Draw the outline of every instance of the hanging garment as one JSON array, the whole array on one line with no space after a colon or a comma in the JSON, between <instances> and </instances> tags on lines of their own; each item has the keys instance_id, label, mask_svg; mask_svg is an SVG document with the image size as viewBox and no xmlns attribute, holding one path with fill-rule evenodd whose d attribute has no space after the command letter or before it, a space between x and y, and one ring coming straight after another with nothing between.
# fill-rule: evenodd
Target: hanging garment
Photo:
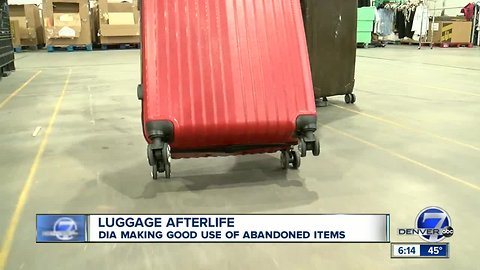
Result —
<instances>
[{"instance_id":1,"label":"hanging garment","mask_svg":"<svg viewBox=\"0 0 480 270\"><path fill-rule=\"evenodd\" d=\"M474 16L475 10L475 5L474 3L470 3L464 7L461 11L464 15L466 20L471 22Z\"/></svg>"},{"instance_id":2,"label":"hanging garment","mask_svg":"<svg viewBox=\"0 0 480 270\"><path fill-rule=\"evenodd\" d=\"M362 7L366 7L370 6L370 0L358 0L358 8Z\"/></svg>"},{"instance_id":3,"label":"hanging garment","mask_svg":"<svg viewBox=\"0 0 480 270\"><path fill-rule=\"evenodd\" d=\"M387 9L377 9L376 16L375 33L381 36L387 36L392 34L393 32L394 14L393 10Z\"/></svg>"},{"instance_id":4,"label":"hanging garment","mask_svg":"<svg viewBox=\"0 0 480 270\"><path fill-rule=\"evenodd\" d=\"M429 19L427 6L421 5L416 8L412 28L413 33L414 31L414 40L415 38L416 37L424 36L427 34L428 30L428 25Z\"/></svg>"},{"instance_id":5,"label":"hanging garment","mask_svg":"<svg viewBox=\"0 0 480 270\"><path fill-rule=\"evenodd\" d=\"M379 30L379 26L381 21L380 22L380 17L379 10L377 9L373 10L375 11L375 17L374 28L373 32L374 34L378 34Z\"/></svg>"},{"instance_id":6,"label":"hanging garment","mask_svg":"<svg viewBox=\"0 0 480 270\"><path fill-rule=\"evenodd\" d=\"M396 28L400 39L402 39L407 36L406 29L406 18L403 10L398 10L396 14Z\"/></svg>"},{"instance_id":7,"label":"hanging garment","mask_svg":"<svg viewBox=\"0 0 480 270\"><path fill-rule=\"evenodd\" d=\"M406 27L405 31L406 33L406 37L411 38L413 38L414 32L413 30L412 32L412 28L415 15L415 8L411 8L413 9L407 9L405 14L406 18Z\"/></svg>"}]
</instances>

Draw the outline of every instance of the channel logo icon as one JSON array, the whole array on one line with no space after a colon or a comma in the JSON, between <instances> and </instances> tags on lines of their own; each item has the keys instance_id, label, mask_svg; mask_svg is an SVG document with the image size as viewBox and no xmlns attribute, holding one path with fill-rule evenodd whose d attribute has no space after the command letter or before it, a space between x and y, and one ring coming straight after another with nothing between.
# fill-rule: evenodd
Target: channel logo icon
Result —
<instances>
[{"instance_id":1,"label":"channel logo icon","mask_svg":"<svg viewBox=\"0 0 480 270\"><path fill-rule=\"evenodd\" d=\"M453 229L451 226L451 220L447 212L441 208L437 207L429 207L422 210L419 214L416 219L416 224L417 228L422 229L434 229L433 234L422 234L418 235L425 241L430 242L438 242L443 240L447 237L451 237L453 234Z\"/></svg>"},{"instance_id":2,"label":"channel logo icon","mask_svg":"<svg viewBox=\"0 0 480 270\"><path fill-rule=\"evenodd\" d=\"M86 217L82 215L70 215L66 216L62 215L37 215L37 242L85 242L86 238L85 227Z\"/></svg>"},{"instance_id":3,"label":"channel logo icon","mask_svg":"<svg viewBox=\"0 0 480 270\"><path fill-rule=\"evenodd\" d=\"M55 236L58 240L64 241L68 241L74 239L77 235L78 237L78 227L75 221L72 219L68 217L63 217L58 219L55 223L53 227L53 232L52 230L51 235ZM48 232L44 232L44 235L48 235Z\"/></svg>"},{"instance_id":4,"label":"channel logo icon","mask_svg":"<svg viewBox=\"0 0 480 270\"><path fill-rule=\"evenodd\" d=\"M399 229L398 231L399 235L417 235L423 240L427 242L439 242L445 239L450 237L454 235L454 230L452 226L452 222L450 217L446 211L439 207L429 207L422 210L417 216L415 222L416 228Z\"/></svg>"}]
</instances>

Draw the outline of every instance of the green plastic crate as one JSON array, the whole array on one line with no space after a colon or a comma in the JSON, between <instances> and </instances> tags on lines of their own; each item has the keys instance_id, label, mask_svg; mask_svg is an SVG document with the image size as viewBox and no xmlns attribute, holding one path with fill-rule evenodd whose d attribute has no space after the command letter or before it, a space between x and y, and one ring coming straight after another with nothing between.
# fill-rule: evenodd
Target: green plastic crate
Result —
<instances>
[{"instance_id":1,"label":"green plastic crate","mask_svg":"<svg viewBox=\"0 0 480 270\"><path fill-rule=\"evenodd\" d=\"M371 31L369 32L357 32L357 43L363 43L367 44L371 43L372 36Z\"/></svg>"},{"instance_id":2,"label":"green plastic crate","mask_svg":"<svg viewBox=\"0 0 480 270\"><path fill-rule=\"evenodd\" d=\"M358 21L357 24L357 32L372 32L373 30L373 26L374 22L372 20L368 21L369 20L365 20L363 21Z\"/></svg>"},{"instance_id":3,"label":"green plastic crate","mask_svg":"<svg viewBox=\"0 0 480 270\"><path fill-rule=\"evenodd\" d=\"M358 8L357 12L358 16L357 21L357 43L362 43L367 44L371 43L371 34L373 30L373 28L375 17L375 11L376 7L361 7L363 8Z\"/></svg>"},{"instance_id":4,"label":"green plastic crate","mask_svg":"<svg viewBox=\"0 0 480 270\"><path fill-rule=\"evenodd\" d=\"M358 8L357 16L357 20L362 21L367 20L374 21L375 17L375 7L360 7L362 8Z\"/></svg>"}]
</instances>

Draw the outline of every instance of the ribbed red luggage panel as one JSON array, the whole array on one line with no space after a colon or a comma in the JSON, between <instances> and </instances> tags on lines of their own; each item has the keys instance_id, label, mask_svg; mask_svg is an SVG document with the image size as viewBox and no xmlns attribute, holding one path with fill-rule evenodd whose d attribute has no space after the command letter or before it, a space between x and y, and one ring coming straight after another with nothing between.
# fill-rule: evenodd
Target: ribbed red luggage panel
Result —
<instances>
[{"instance_id":1,"label":"ribbed red luggage panel","mask_svg":"<svg viewBox=\"0 0 480 270\"><path fill-rule=\"evenodd\" d=\"M300 115L316 115L315 106L300 4L298 0L160 0L142 2L144 110L144 121L170 120L175 125L173 149L189 149L215 146L284 143L294 143L295 120Z\"/></svg>"}]
</instances>

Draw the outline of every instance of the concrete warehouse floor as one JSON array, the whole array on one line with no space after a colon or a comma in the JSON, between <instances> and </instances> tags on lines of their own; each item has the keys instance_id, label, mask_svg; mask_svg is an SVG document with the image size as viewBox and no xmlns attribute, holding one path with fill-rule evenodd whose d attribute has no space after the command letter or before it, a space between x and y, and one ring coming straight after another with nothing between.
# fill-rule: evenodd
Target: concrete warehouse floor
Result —
<instances>
[{"instance_id":1,"label":"concrete warehouse floor","mask_svg":"<svg viewBox=\"0 0 480 270\"><path fill-rule=\"evenodd\" d=\"M357 105L345 105L342 97L331 98L331 106L319 109L320 135L323 149L321 156L304 158L300 171L289 170L286 174L279 168L279 155L270 155L173 161L173 180L152 182L146 159L140 119L140 103L136 98L136 86L139 81L139 50L60 53L35 52L16 54L18 71L0 82L0 174L2 178L0 192L0 238L1 244L0 269L299 269L436 269L480 269L477 260L480 235L476 232L480 223L480 179L477 174L480 163L480 66L480 51L476 49L453 49L417 50L414 46L392 47L358 50L356 94L358 98ZM390 213L392 241L421 241L418 237L403 237L395 234L398 227L412 227L419 210L432 205L444 207L452 217L455 234L451 239L451 258L447 260L391 260L389 244L66 244L35 244L35 214L40 213ZM38 127L42 127L36 136L31 136Z\"/></svg>"}]
</instances>

